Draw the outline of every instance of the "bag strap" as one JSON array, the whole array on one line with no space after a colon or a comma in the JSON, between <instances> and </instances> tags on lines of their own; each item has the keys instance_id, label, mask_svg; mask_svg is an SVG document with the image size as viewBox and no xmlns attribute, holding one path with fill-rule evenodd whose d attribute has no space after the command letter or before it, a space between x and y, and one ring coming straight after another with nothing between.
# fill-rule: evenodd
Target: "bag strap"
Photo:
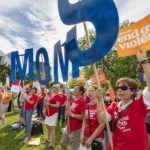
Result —
<instances>
[{"instance_id":1,"label":"bag strap","mask_svg":"<svg viewBox=\"0 0 150 150\"><path fill-rule=\"evenodd\" d=\"M122 110L117 118L113 127L113 131L114 133L117 123L121 117L125 112L127 109L132 103L132 101L126 108Z\"/></svg>"},{"instance_id":2,"label":"bag strap","mask_svg":"<svg viewBox=\"0 0 150 150\"><path fill-rule=\"evenodd\" d=\"M90 133L92 136L91 124L90 116L90 112L89 103L88 106L88 115L89 123Z\"/></svg>"}]
</instances>

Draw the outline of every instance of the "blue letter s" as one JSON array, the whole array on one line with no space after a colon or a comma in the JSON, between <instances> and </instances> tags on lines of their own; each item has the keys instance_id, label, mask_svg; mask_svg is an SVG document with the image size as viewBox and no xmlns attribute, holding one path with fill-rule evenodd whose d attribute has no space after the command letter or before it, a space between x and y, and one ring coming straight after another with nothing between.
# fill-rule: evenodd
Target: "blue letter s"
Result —
<instances>
[{"instance_id":1,"label":"blue letter s","mask_svg":"<svg viewBox=\"0 0 150 150\"><path fill-rule=\"evenodd\" d=\"M94 63L102 58L110 51L116 40L118 34L119 26L119 21L117 9L113 1L114 0L83 0L79 2L74 4L70 4L67 0L58 0L58 4L60 19L61 17L62 22L68 25L76 24L78 23L87 21L91 22L94 26L96 31L96 37L95 41L92 46L85 51L82 51L78 48L77 43L76 30L75 28L70 31L70 32L74 31L74 39L71 41L67 43L66 48L70 60L74 63L79 63L76 65L81 66L85 66Z\"/></svg>"}]
</instances>

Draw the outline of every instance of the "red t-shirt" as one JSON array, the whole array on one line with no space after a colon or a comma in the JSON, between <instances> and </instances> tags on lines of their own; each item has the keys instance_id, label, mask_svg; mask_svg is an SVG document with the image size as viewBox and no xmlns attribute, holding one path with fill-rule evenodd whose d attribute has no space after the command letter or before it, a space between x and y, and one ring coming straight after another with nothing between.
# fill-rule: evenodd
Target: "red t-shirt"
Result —
<instances>
[{"instance_id":1,"label":"red t-shirt","mask_svg":"<svg viewBox=\"0 0 150 150\"><path fill-rule=\"evenodd\" d=\"M45 93L41 93L39 94L38 103L43 103L44 99L46 94ZM40 97L41 97L41 98L40 99Z\"/></svg>"},{"instance_id":2,"label":"red t-shirt","mask_svg":"<svg viewBox=\"0 0 150 150\"><path fill-rule=\"evenodd\" d=\"M34 109L36 104L37 104L37 102L38 98L36 94L31 94L33 95L29 96L28 100L29 98L29 100L34 102L35 103L31 104L26 100L25 101L25 110L27 110Z\"/></svg>"},{"instance_id":3,"label":"red t-shirt","mask_svg":"<svg viewBox=\"0 0 150 150\"><path fill-rule=\"evenodd\" d=\"M145 125L146 119L146 115L148 111L143 101L143 96L140 96L142 97L132 102L125 111L122 115L118 121L113 134L114 149L117 150L148 150L148 139L146 129L146 123ZM116 103L112 103L108 108L107 110L110 115L111 115L113 124L115 123L115 119L117 115L118 116L120 112L119 113L118 104ZM108 148L108 150L110 150L111 149L109 145Z\"/></svg>"},{"instance_id":4,"label":"red t-shirt","mask_svg":"<svg viewBox=\"0 0 150 150\"><path fill-rule=\"evenodd\" d=\"M65 102L66 102L67 98L65 94L60 94L60 106L64 106Z\"/></svg>"},{"instance_id":5,"label":"red t-shirt","mask_svg":"<svg viewBox=\"0 0 150 150\"><path fill-rule=\"evenodd\" d=\"M50 106L47 106L46 109L45 115L47 116L51 116L56 113L58 113L58 108ZM60 96L58 95L52 95L48 97L48 102L51 104L56 104L56 102L60 102Z\"/></svg>"},{"instance_id":6,"label":"red t-shirt","mask_svg":"<svg viewBox=\"0 0 150 150\"><path fill-rule=\"evenodd\" d=\"M90 102L90 98L88 96L84 96L84 98L87 104L88 103Z\"/></svg>"},{"instance_id":7,"label":"red t-shirt","mask_svg":"<svg viewBox=\"0 0 150 150\"><path fill-rule=\"evenodd\" d=\"M84 98L83 97L78 100L76 100L72 99L70 106L71 111L73 114L82 115L84 112L86 103ZM67 128L68 126L68 132L70 133L77 130L81 129L82 125L82 120L77 119L73 117L70 117L69 115L69 122Z\"/></svg>"},{"instance_id":8,"label":"red t-shirt","mask_svg":"<svg viewBox=\"0 0 150 150\"><path fill-rule=\"evenodd\" d=\"M97 129L99 125L97 113L97 104L87 104L85 108L84 119L85 117L86 124L85 122L84 136L86 137L90 137L93 132ZM104 138L104 131L102 131L99 136L96 137L98 138ZM91 127L91 132L90 129L90 125ZM89 115L90 113L90 117L89 119ZM89 113L88 111L89 108Z\"/></svg>"}]
</instances>

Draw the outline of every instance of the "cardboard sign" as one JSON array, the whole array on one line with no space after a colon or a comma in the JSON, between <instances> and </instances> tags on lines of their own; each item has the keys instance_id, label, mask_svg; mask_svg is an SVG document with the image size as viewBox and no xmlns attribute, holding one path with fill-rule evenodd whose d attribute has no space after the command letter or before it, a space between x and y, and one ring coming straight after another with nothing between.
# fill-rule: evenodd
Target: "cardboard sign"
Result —
<instances>
[{"instance_id":1,"label":"cardboard sign","mask_svg":"<svg viewBox=\"0 0 150 150\"><path fill-rule=\"evenodd\" d=\"M82 72L81 71L80 76L81 77L77 78L77 82L78 84L81 83L85 83L86 82L85 78L85 74L86 73Z\"/></svg>"},{"instance_id":2,"label":"cardboard sign","mask_svg":"<svg viewBox=\"0 0 150 150\"><path fill-rule=\"evenodd\" d=\"M104 72L103 71L99 71L98 76L99 76L100 84L102 85L107 84L106 80L107 80ZM95 85L97 82L95 73L92 77L92 81Z\"/></svg>"},{"instance_id":3,"label":"cardboard sign","mask_svg":"<svg viewBox=\"0 0 150 150\"><path fill-rule=\"evenodd\" d=\"M14 85L12 85L11 88L11 92L18 93L20 92L20 86Z\"/></svg>"},{"instance_id":4,"label":"cardboard sign","mask_svg":"<svg viewBox=\"0 0 150 150\"><path fill-rule=\"evenodd\" d=\"M40 137L36 136L38 137L31 137L28 143L28 145L40 145Z\"/></svg>"},{"instance_id":5,"label":"cardboard sign","mask_svg":"<svg viewBox=\"0 0 150 150\"><path fill-rule=\"evenodd\" d=\"M33 87L36 87L37 89L37 93L41 93L41 89L40 84L39 82L33 82Z\"/></svg>"},{"instance_id":6,"label":"cardboard sign","mask_svg":"<svg viewBox=\"0 0 150 150\"><path fill-rule=\"evenodd\" d=\"M137 53L137 49L139 49L139 48L143 51L145 51L150 50L150 15L147 16L141 20L131 25L126 28L122 28L124 29L120 30L119 35L117 39L116 45L115 45L117 49L118 57L123 57L127 56L134 55Z\"/></svg>"},{"instance_id":7,"label":"cardboard sign","mask_svg":"<svg viewBox=\"0 0 150 150\"><path fill-rule=\"evenodd\" d=\"M110 99L113 103L115 100L115 93L112 87L110 88L109 89Z\"/></svg>"}]
</instances>

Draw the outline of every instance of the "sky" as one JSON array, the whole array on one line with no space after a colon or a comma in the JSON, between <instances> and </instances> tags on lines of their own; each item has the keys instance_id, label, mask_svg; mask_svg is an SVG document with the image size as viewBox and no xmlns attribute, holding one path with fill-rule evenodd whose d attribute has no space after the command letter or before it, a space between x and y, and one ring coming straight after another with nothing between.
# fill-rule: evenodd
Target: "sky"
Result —
<instances>
[{"instance_id":1,"label":"sky","mask_svg":"<svg viewBox=\"0 0 150 150\"><path fill-rule=\"evenodd\" d=\"M32 48L36 52L39 48L44 47L46 48L49 54L50 62L53 67L53 51L54 51L53 47L55 43L59 40L63 43L66 38L66 34L72 26L64 25L61 21L59 17L57 4L57 0L0 0L0 49L6 54L12 51L19 51L20 54L23 54L25 49ZM128 19L135 22L141 19L146 15L150 14L150 0L114 0L115 3L118 9L119 17L121 22ZM82 24L77 25L78 29L77 32L79 37L84 34ZM77 2L77 0L69 0L69 2L73 3ZM88 28L91 28L91 24L88 24Z\"/></svg>"}]
</instances>

